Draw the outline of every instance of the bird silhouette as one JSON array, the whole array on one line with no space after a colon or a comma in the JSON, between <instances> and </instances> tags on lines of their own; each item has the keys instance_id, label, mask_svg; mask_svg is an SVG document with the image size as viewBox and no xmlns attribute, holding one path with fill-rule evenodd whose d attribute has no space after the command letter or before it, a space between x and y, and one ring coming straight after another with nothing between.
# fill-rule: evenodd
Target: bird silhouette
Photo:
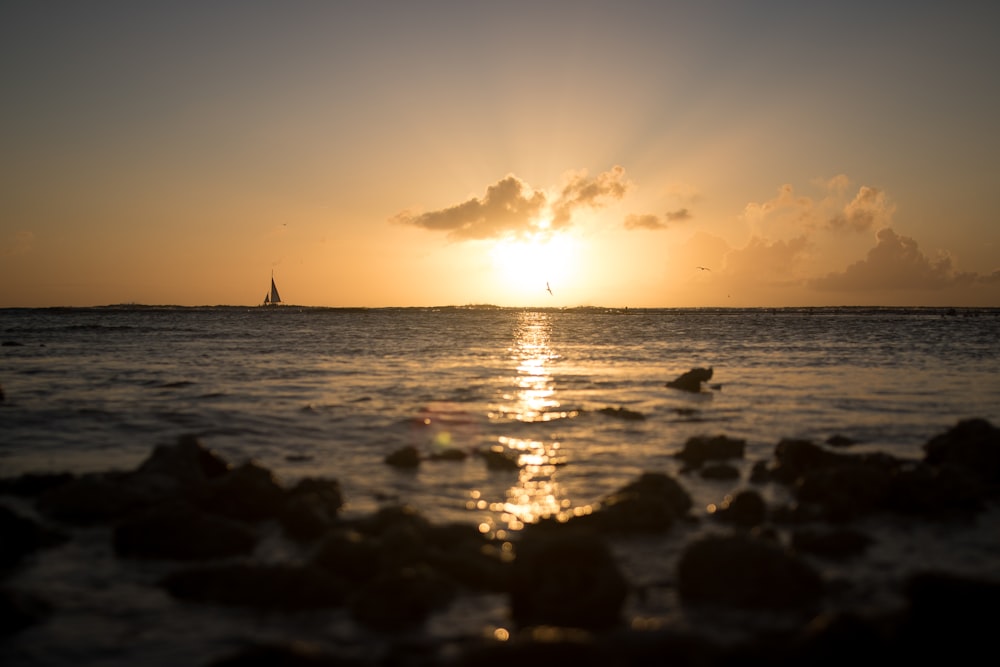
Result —
<instances>
[{"instance_id":1,"label":"bird silhouette","mask_svg":"<svg viewBox=\"0 0 1000 667\"><path fill-rule=\"evenodd\" d=\"M553 295L553 293L550 287L548 281L546 284L546 289L550 295Z\"/></svg>"},{"instance_id":2,"label":"bird silhouette","mask_svg":"<svg viewBox=\"0 0 1000 667\"><path fill-rule=\"evenodd\" d=\"M698 266L695 268L706 271L710 271L711 269L707 267L699 266Z\"/></svg>"}]
</instances>

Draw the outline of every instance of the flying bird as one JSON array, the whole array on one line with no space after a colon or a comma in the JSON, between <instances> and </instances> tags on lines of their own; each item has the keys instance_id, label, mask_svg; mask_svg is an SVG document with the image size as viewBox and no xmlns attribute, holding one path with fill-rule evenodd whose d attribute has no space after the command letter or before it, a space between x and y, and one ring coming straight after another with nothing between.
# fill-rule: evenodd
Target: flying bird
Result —
<instances>
[{"instance_id":1,"label":"flying bird","mask_svg":"<svg viewBox=\"0 0 1000 667\"><path fill-rule=\"evenodd\" d=\"M707 267L699 266L698 266L695 268L706 271L710 271L711 269Z\"/></svg>"},{"instance_id":2,"label":"flying bird","mask_svg":"<svg viewBox=\"0 0 1000 667\"><path fill-rule=\"evenodd\" d=\"M550 287L548 281L546 284L546 289L550 295L553 295L553 293Z\"/></svg>"}]
</instances>

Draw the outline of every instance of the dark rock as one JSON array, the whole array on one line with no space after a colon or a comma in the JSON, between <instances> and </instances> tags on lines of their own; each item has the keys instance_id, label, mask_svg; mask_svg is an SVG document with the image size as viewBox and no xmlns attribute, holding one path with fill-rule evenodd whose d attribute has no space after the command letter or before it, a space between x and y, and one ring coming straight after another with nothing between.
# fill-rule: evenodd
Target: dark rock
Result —
<instances>
[{"instance_id":1,"label":"dark rock","mask_svg":"<svg viewBox=\"0 0 1000 667\"><path fill-rule=\"evenodd\" d=\"M306 478L301 480L293 487L287 491L285 501L279 517L285 534L298 541L308 541L317 539L336 523L338 513L344 503L339 483L333 480Z\"/></svg>"},{"instance_id":2,"label":"dark rock","mask_svg":"<svg viewBox=\"0 0 1000 667\"><path fill-rule=\"evenodd\" d=\"M713 375L713 370L710 366L709 368L694 368L682 374L673 380L666 383L667 387L674 388L690 392L698 393L702 391L702 383L710 380Z\"/></svg>"},{"instance_id":3,"label":"dark rock","mask_svg":"<svg viewBox=\"0 0 1000 667\"><path fill-rule=\"evenodd\" d=\"M647 472L618 491L603 499L598 510L594 513L589 521L596 521L603 530L614 532L659 532L668 530L678 518L685 516L691 508L692 501L689 495L675 479L664 474Z\"/></svg>"},{"instance_id":4,"label":"dark rock","mask_svg":"<svg viewBox=\"0 0 1000 667\"><path fill-rule=\"evenodd\" d=\"M873 541L870 537L859 531L851 529L837 529L824 531L802 529L791 532L791 546L795 551L817 555L832 560L842 561L858 556L864 553Z\"/></svg>"},{"instance_id":5,"label":"dark rock","mask_svg":"<svg viewBox=\"0 0 1000 667\"><path fill-rule=\"evenodd\" d=\"M521 537L511 574L510 611L515 623L520 626L545 625L599 630L611 628L620 622L623 604L628 590L627 584L607 544L597 533L565 526L561 529L526 532Z\"/></svg>"},{"instance_id":6,"label":"dark rock","mask_svg":"<svg viewBox=\"0 0 1000 667\"><path fill-rule=\"evenodd\" d=\"M152 501L149 490L129 483L128 473L109 472L83 475L63 484L48 489L38 497L37 506L40 511L51 518L71 524L91 524L115 520L136 509L148 506Z\"/></svg>"},{"instance_id":7,"label":"dark rock","mask_svg":"<svg viewBox=\"0 0 1000 667\"><path fill-rule=\"evenodd\" d=\"M491 470L518 470L520 467L519 454L500 448L489 448L491 449L480 450L479 454L486 462L487 468Z\"/></svg>"},{"instance_id":8,"label":"dark rock","mask_svg":"<svg viewBox=\"0 0 1000 667\"><path fill-rule=\"evenodd\" d=\"M419 452L415 446L405 446L391 453L385 457L385 463L392 466L400 468L415 468L419 466L421 458Z\"/></svg>"},{"instance_id":9,"label":"dark rock","mask_svg":"<svg viewBox=\"0 0 1000 667\"><path fill-rule=\"evenodd\" d=\"M887 509L903 514L946 519L958 514L973 514L983 510L990 493L977 471L963 466L944 466L938 467L925 464L914 464L894 470L891 477L886 501Z\"/></svg>"},{"instance_id":10,"label":"dark rock","mask_svg":"<svg viewBox=\"0 0 1000 667\"><path fill-rule=\"evenodd\" d=\"M415 565L385 572L366 583L352 596L350 607L354 619L365 626L384 631L395 631L418 626L425 622L432 612L445 608L457 596L457 587L451 579L425 565Z\"/></svg>"},{"instance_id":11,"label":"dark rock","mask_svg":"<svg viewBox=\"0 0 1000 667\"><path fill-rule=\"evenodd\" d=\"M243 648L207 663L207 667L363 667L370 666L371 662L358 658L328 653L317 647L296 642L288 644L259 644Z\"/></svg>"},{"instance_id":12,"label":"dark rock","mask_svg":"<svg viewBox=\"0 0 1000 667\"><path fill-rule=\"evenodd\" d=\"M0 589L0 637L5 637L14 634L43 621L51 611L51 605L43 599L32 593L4 587Z\"/></svg>"},{"instance_id":13,"label":"dark rock","mask_svg":"<svg viewBox=\"0 0 1000 667\"><path fill-rule=\"evenodd\" d=\"M170 478L183 485L190 485L221 477L229 471L230 467L223 459L204 447L194 435L181 435L174 445L162 445L155 447L151 454L137 469L137 473L145 475L162 475Z\"/></svg>"},{"instance_id":14,"label":"dark rock","mask_svg":"<svg viewBox=\"0 0 1000 667\"><path fill-rule=\"evenodd\" d=\"M703 479L728 481L738 479L740 475L740 470L736 466L726 463L710 463L700 468L699 474Z\"/></svg>"},{"instance_id":15,"label":"dark rock","mask_svg":"<svg viewBox=\"0 0 1000 667\"><path fill-rule=\"evenodd\" d=\"M272 610L295 610L339 607L345 602L346 584L322 569L311 565L300 566L281 564L233 564L180 570L169 574L159 582L174 597L184 600Z\"/></svg>"},{"instance_id":16,"label":"dark rock","mask_svg":"<svg viewBox=\"0 0 1000 667\"><path fill-rule=\"evenodd\" d=\"M182 502L172 502L155 506L145 511L129 516L116 526L113 533L113 542L116 553L121 557L185 560L200 560L249 554L257 544L257 536L245 525L222 517L202 513L190 504Z\"/></svg>"},{"instance_id":17,"label":"dark rock","mask_svg":"<svg viewBox=\"0 0 1000 667\"><path fill-rule=\"evenodd\" d=\"M382 554L376 539L365 536L355 531L333 531L326 536L312 558L312 563L327 570L342 580L356 584L373 579L382 568Z\"/></svg>"},{"instance_id":18,"label":"dark rock","mask_svg":"<svg viewBox=\"0 0 1000 667\"><path fill-rule=\"evenodd\" d=\"M7 340L2 342L0 346L7 347L17 347L24 346L24 344L20 342L11 340Z\"/></svg>"},{"instance_id":19,"label":"dark rock","mask_svg":"<svg viewBox=\"0 0 1000 667\"><path fill-rule=\"evenodd\" d=\"M824 591L823 580L807 563L771 541L740 534L705 537L687 546L681 555L678 565L678 589L683 602L725 605L747 609L798 610L810 608L818 602Z\"/></svg>"},{"instance_id":20,"label":"dark rock","mask_svg":"<svg viewBox=\"0 0 1000 667\"><path fill-rule=\"evenodd\" d=\"M0 479L0 494L13 495L24 497L36 497L48 490L72 481L75 477L70 473L26 473L14 478L8 478Z\"/></svg>"},{"instance_id":21,"label":"dark rock","mask_svg":"<svg viewBox=\"0 0 1000 667\"><path fill-rule=\"evenodd\" d=\"M829 437L826 441L827 444L833 447L848 447L855 444L855 441L843 435L836 434Z\"/></svg>"},{"instance_id":22,"label":"dark rock","mask_svg":"<svg viewBox=\"0 0 1000 667\"><path fill-rule=\"evenodd\" d=\"M616 408L606 407L596 411L605 415L629 421L640 421L645 420L645 416L638 412L627 409L623 407Z\"/></svg>"},{"instance_id":23,"label":"dark rock","mask_svg":"<svg viewBox=\"0 0 1000 667\"><path fill-rule=\"evenodd\" d=\"M929 465L942 467L947 466L959 467L973 473L996 493L1000 491L1000 429L983 419L969 419L961 421L946 432L930 439L923 447L925 452L924 461Z\"/></svg>"},{"instance_id":24,"label":"dark rock","mask_svg":"<svg viewBox=\"0 0 1000 667\"><path fill-rule=\"evenodd\" d=\"M993 651L995 643L995 617L991 610L997 609L1000 604L1000 581L995 578L985 579L937 571L928 571L911 574L904 583L903 591L909 605L896 629L894 648L900 657L915 661L944 660L952 664L974 664Z\"/></svg>"},{"instance_id":25,"label":"dark rock","mask_svg":"<svg viewBox=\"0 0 1000 667\"><path fill-rule=\"evenodd\" d=\"M810 505L817 510L816 516L828 521L843 522L859 518L885 508L889 497L892 471L880 465L865 464L862 459L852 462L840 461L834 466L813 469L803 473L794 484L793 491L800 504Z\"/></svg>"},{"instance_id":26,"label":"dark rock","mask_svg":"<svg viewBox=\"0 0 1000 667\"><path fill-rule=\"evenodd\" d=\"M4 506L0 506L0 570L5 570L16 566L26 557L42 549L57 545L66 541L68 537L63 533L46 527L29 518L20 515Z\"/></svg>"},{"instance_id":27,"label":"dark rock","mask_svg":"<svg viewBox=\"0 0 1000 667\"><path fill-rule=\"evenodd\" d=\"M271 471L251 461L230 470L226 474L207 481L200 488L197 504L207 511L234 519L251 522L277 518L284 508L285 492L274 477Z\"/></svg>"},{"instance_id":28,"label":"dark rock","mask_svg":"<svg viewBox=\"0 0 1000 667\"><path fill-rule=\"evenodd\" d=\"M743 459L746 443L744 439L731 438L724 435L716 436L694 436L688 439L681 451L675 454L677 458L683 461L687 467L698 468L708 460Z\"/></svg>"},{"instance_id":29,"label":"dark rock","mask_svg":"<svg viewBox=\"0 0 1000 667\"><path fill-rule=\"evenodd\" d=\"M647 664L651 665L660 664L668 653L658 653L656 658L646 662L625 660L622 654L623 647L613 647L600 642L590 633L581 630L553 627L539 627L517 635L506 641L485 641L466 648L456 663L455 667L567 666L578 667L602 667Z\"/></svg>"},{"instance_id":30,"label":"dark rock","mask_svg":"<svg viewBox=\"0 0 1000 667\"><path fill-rule=\"evenodd\" d=\"M714 514L714 518L745 528L750 528L761 525L766 520L767 508L764 499L758 492L751 490L743 490L733 495L727 495Z\"/></svg>"}]
</instances>

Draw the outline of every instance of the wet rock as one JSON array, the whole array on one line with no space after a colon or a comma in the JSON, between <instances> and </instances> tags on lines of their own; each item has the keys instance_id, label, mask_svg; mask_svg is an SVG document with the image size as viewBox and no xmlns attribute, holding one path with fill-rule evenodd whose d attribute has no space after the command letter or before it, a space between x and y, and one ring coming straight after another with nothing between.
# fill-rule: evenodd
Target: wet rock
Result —
<instances>
[{"instance_id":1,"label":"wet rock","mask_svg":"<svg viewBox=\"0 0 1000 667\"><path fill-rule=\"evenodd\" d=\"M29 592L3 587L0 591L0 637L12 635L44 620L51 611L51 605L41 597Z\"/></svg>"},{"instance_id":2,"label":"wet rock","mask_svg":"<svg viewBox=\"0 0 1000 667\"><path fill-rule=\"evenodd\" d=\"M825 442L832 447L837 447L841 448L845 447L849 447L855 444L855 440L842 435L836 434L829 437Z\"/></svg>"},{"instance_id":3,"label":"wet rock","mask_svg":"<svg viewBox=\"0 0 1000 667\"><path fill-rule=\"evenodd\" d=\"M819 601L825 589L821 576L804 561L772 541L741 534L707 536L685 547L678 563L678 589L684 603L702 603L731 606L744 609L797 610L810 608Z\"/></svg>"},{"instance_id":4,"label":"wet rock","mask_svg":"<svg viewBox=\"0 0 1000 667\"><path fill-rule=\"evenodd\" d=\"M64 533L48 528L29 518L23 516L4 506L0 506L0 572L17 566L26 557L42 549L64 543L69 538Z\"/></svg>"},{"instance_id":5,"label":"wet rock","mask_svg":"<svg viewBox=\"0 0 1000 667\"><path fill-rule=\"evenodd\" d=\"M419 466L421 459L420 454L416 447L412 446L405 446L388 454L384 460L386 464L394 467L411 469Z\"/></svg>"},{"instance_id":6,"label":"wet rock","mask_svg":"<svg viewBox=\"0 0 1000 667\"><path fill-rule=\"evenodd\" d=\"M710 463L701 467L698 474L704 479L726 481L735 480L740 477L740 470L736 466L726 463Z\"/></svg>"},{"instance_id":7,"label":"wet rock","mask_svg":"<svg viewBox=\"0 0 1000 667\"><path fill-rule=\"evenodd\" d=\"M923 447L925 453L924 462L930 465L940 467L958 467L971 472L996 493L1000 491L1000 429L983 419L967 419L959 422L949 430L930 439Z\"/></svg>"},{"instance_id":8,"label":"wet rock","mask_svg":"<svg viewBox=\"0 0 1000 667\"><path fill-rule=\"evenodd\" d=\"M349 530L330 532L324 539L312 558L312 563L327 570L344 581L359 583L373 579L380 572L382 557L380 547L376 539Z\"/></svg>"},{"instance_id":9,"label":"wet rock","mask_svg":"<svg viewBox=\"0 0 1000 667\"><path fill-rule=\"evenodd\" d=\"M520 626L544 625L598 630L611 628L620 622L623 604L628 590L627 584L606 542L596 532L564 526L550 530L525 532L518 547L511 574L510 611L514 622Z\"/></svg>"},{"instance_id":10,"label":"wet rock","mask_svg":"<svg viewBox=\"0 0 1000 667\"><path fill-rule=\"evenodd\" d=\"M723 435L715 436L694 436L688 439L681 450L674 455L685 463L686 467L697 468L709 460L743 459L746 443L744 439L733 438Z\"/></svg>"},{"instance_id":11,"label":"wet rock","mask_svg":"<svg viewBox=\"0 0 1000 667\"><path fill-rule=\"evenodd\" d=\"M141 475L163 475L183 485L190 486L223 476L230 470L229 464L220 457L203 446L194 435L181 435L173 445L162 445L155 447L150 456L135 471Z\"/></svg>"},{"instance_id":12,"label":"wet rock","mask_svg":"<svg viewBox=\"0 0 1000 667\"><path fill-rule=\"evenodd\" d=\"M70 473L26 473L17 477L0 479L0 494L24 497L37 497L44 492L72 481L75 477Z\"/></svg>"},{"instance_id":13,"label":"wet rock","mask_svg":"<svg viewBox=\"0 0 1000 667\"><path fill-rule=\"evenodd\" d=\"M419 626L435 611L443 609L454 599L459 589L452 580L426 565L419 564L383 572L359 588L352 596L350 607L353 618L364 626L383 631L396 631Z\"/></svg>"},{"instance_id":14,"label":"wet rock","mask_svg":"<svg viewBox=\"0 0 1000 667\"><path fill-rule=\"evenodd\" d=\"M38 497L37 506L40 511L49 517L66 523L83 525L107 522L121 518L134 509L148 506L153 501L150 490L129 483L128 473L109 472L87 474L46 490Z\"/></svg>"},{"instance_id":15,"label":"wet rock","mask_svg":"<svg viewBox=\"0 0 1000 667\"><path fill-rule=\"evenodd\" d=\"M234 564L186 569L167 574L160 583L172 596L183 600L283 611L339 607L345 602L347 585L320 568L311 565L267 564L238 563Z\"/></svg>"},{"instance_id":16,"label":"wet rock","mask_svg":"<svg viewBox=\"0 0 1000 667\"><path fill-rule=\"evenodd\" d=\"M491 448L477 452L485 461L488 469L493 470L516 470L520 469L519 454L512 452L502 448Z\"/></svg>"},{"instance_id":17,"label":"wet rock","mask_svg":"<svg viewBox=\"0 0 1000 667\"><path fill-rule=\"evenodd\" d=\"M601 529L614 532L660 532L668 530L676 520L686 515L691 510L692 502L689 494L674 478L662 473L647 472L618 491L603 499L598 510L586 521L595 522Z\"/></svg>"},{"instance_id":18,"label":"wet rock","mask_svg":"<svg viewBox=\"0 0 1000 667\"><path fill-rule=\"evenodd\" d=\"M698 393L702 391L702 383L710 380L713 375L713 369L696 367L682 374L673 380L666 382L667 387L674 388L689 392Z\"/></svg>"},{"instance_id":19,"label":"wet rock","mask_svg":"<svg viewBox=\"0 0 1000 667\"><path fill-rule=\"evenodd\" d=\"M258 644L240 649L207 663L207 667L362 667L371 666L371 662L358 658L329 653L318 647L300 642L288 643Z\"/></svg>"},{"instance_id":20,"label":"wet rock","mask_svg":"<svg viewBox=\"0 0 1000 667\"><path fill-rule=\"evenodd\" d=\"M202 560L248 554L254 549L258 540L256 534L245 525L222 517L203 513L190 504L182 502L173 502L159 505L133 515L120 522L113 530L113 545L118 556L136 558L184 560Z\"/></svg>"},{"instance_id":21,"label":"wet rock","mask_svg":"<svg viewBox=\"0 0 1000 667\"><path fill-rule=\"evenodd\" d=\"M743 490L733 495L727 495L714 514L716 519L730 523L740 527L749 528L761 525L765 521L767 514L767 508L764 499L758 492L751 490Z\"/></svg>"},{"instance_id":22,"label":"wet rock","mask_svg":"<svg viewBox=\"0 0 1000 667\"><path fill-rule=\"evenodd\" d=\"M993 652L995 644L995 615L989 610L996 610L1000 604L1000 579L984 579L937 571L914 573L904 582L903 591L909 605L895 630L894 647L901 659L912 661L944 660L952 664L974 664Z\"/></svg>"},{"instance_id":23,"label":"wet rock","mask_svg":"<svg viewBox=\"0 0 1000 667\"><path fill-rule=\"evenodd\" d=\"M864 553L873 541L869 536L857 530L842 528L843 529L823 530L801 529L793 531L791 535L791 547L798 552L814 554L831 560L842 561L859 556Z\"/></svg>"},{"instance_id":24,"label":"wet rock","mask_svg":"<svg viewBox=\"0 0 1000 667\"><path fill-rule=\"evenodd\" d=\"M277 518L284 507L285 492L269 470L253 462L249 461L229 471L225 474L210 480L200 487L197 504L207 511L238 520L252 522Z\"/></svg>"},{"instance_id":25,"label":"wet rock","mask_svg":"<svg viewBox=\"0 0 1000 667\"><path fill-rule=\"evenodd\" d=\"M605 415L628 421L641 421L646 419L645 415L639 412L630 410L623 407L614 408L610 407L605 407L596 411Z\"/></svg>"},{"instance_id":26,"label":"wet rock","mask_svg":"<svg viewBox=\"0 0 1000 667\"><path fill-rule=\"evenodd\" d=\"M343 497L339 483L334 480L306 478L301 480L287 492L279 518L285 534L293 539L304 542L318 539L336 524L339 511L343 504Z\"/></svg>"}]
</instances>

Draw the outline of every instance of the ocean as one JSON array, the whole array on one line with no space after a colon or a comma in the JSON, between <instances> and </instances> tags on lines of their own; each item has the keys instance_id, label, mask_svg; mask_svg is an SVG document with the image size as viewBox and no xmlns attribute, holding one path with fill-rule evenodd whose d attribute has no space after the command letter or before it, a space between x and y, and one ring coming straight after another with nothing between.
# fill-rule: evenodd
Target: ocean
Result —
<instances>
[{"instance_id":1,"label":"ocean","mask_svg":"<svg viewBox=\"0 0 1000 667\"><path fill-rule=\"evenodd\" d=\"M852 452L880 452L918 460L925 442L963 419L979 417L1000 425L1000 309L894 308L519 309L484 306L425 308L183 307L0 309L0 478L35 472L132 470L158 446L190 433L234 465L252 459L289 484L306 476L335 478L344 492L344 516L361 516L389 503L409 503L433 522L468 522L498 535L515 536L524 524L588 507L648 470L676 475L694 499L695 518L748 481L752 464L770 459L779 440L847 438ZM16 576L56 601L55 619L0 643L3 664L158 664L185 663L252 633L310 639L349 636L341 620L273 618L199 611L183 617L165 595L138 588L154 566L117 561L96 537L45 553ZM996 574L1000 522L992 510L976 526L938 527L928 548L912 530L880 526L883 543L865 561L848 565L844 576L875 579L929 560L959 569ZM675 454L691 436L723 435L747 441L740 480L722 482L685 474ZM616 553L633 581L667 581L682 537L615 544ZM426 629L431 636L476 633L503 623L503 603L482 604L440 615ZM490 469L480 457L434 461L433 454L451 450L473 453L491 449L515 455L521 466L513 471ZM679 614L677 601L667 594L629 612L665 624ZM692 368L712 368L712 377L697 394L665 386ZM412 445L424 459L415 470L386 465L386 456ZM0 502L28 512L17 499L0 497ZM778 501L782 491L765 489L765 497Z\"/></svg>"}]
</instances>

